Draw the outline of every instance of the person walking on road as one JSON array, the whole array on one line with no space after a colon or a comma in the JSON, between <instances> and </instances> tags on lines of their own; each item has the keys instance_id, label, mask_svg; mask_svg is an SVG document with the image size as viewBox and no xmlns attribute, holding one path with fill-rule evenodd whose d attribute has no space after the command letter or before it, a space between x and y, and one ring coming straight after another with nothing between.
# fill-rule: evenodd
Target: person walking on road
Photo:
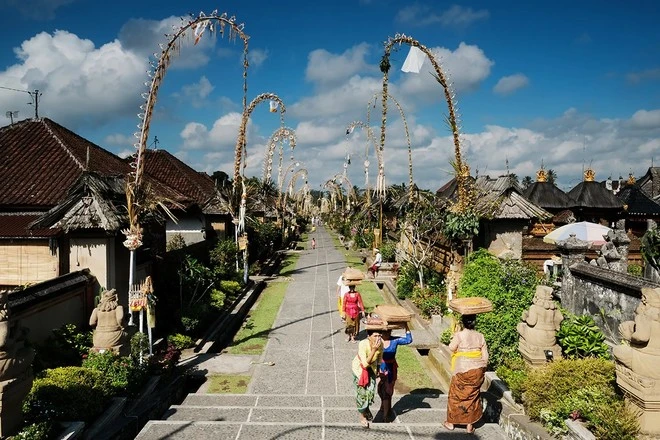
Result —
<instances>
[{"instance_id":1,"label":"person walking on road","mask_svg":"<svg viewBox=\"0 0 660 440\"><path fill-rule=\"evenodd\" d=\"M341 274L337 282L337 289L336 291L337 295L337 299L338 309L342 322L345 322L346 316L343 305L344 305L344 298L346 293L351 289L346 285L344 281L343 274Z\"/></svg>"},{"instance_id":2,"label":"person walking on road","mask_svg":"<svg viewBox=\"0 0 660 440\"><path fill-rule=\"evenodd\" d=\"M484 381L485 373L489 357L486 343L483 334L475 330L476 322L476 315L462 315L463 330L455 333L449 345L449 349L452 353L452 373L447 404L447 419L443 424L446 429L453 430L456 424L465 425L468 433L474 433L474 424L483 416L483 409L480 394L480 388Z\"/></svg>"},{"instance_id":3,"label":"person walking on road","mask_svg":"<svg viewBox=\"0 0 660 440\"><path fill-rule=\"evenodd\" d=\"M353 379L356 390L356 403L358 411L360 415L360 422L364 428L369 428L369 424L373 417L369 408L370 404L374 402L377 372L382 359L383 349L383 342L381 338L381 330L367 330L368 337L360 342L358 346L358 352L352 362Z\"/></svg>"},{"instance_id":4,"label":"person walking on road","mask_svg":"<svg viewBox=\"0 0 660 440\"><path fill-rule=\"evenodd\" d=\"M360 330L360 314L365 312L365 308L360 293L355 290L357 284L362 282L355 280L347 280L345 281L349 288L349 291L345 293L343 301L343 307L345 315L345 332L347 335L347 342L357 342L356 337Z\"/></svg>"},{"instance_id":5,"label":"person walking on road","mask_svg":"<svg viewBox=\"0 0 660 440\"><path fill-rule=\"evenodd\" d=\"M381 399L381 411L383 415L383 421L387 423L390 422L391 402L398 373L398 365L396 361L396 357L397 347L401 345L407 345L413 342L412 335L406 323L405 326L405 337L391 337L391 330L386 330L382 332L383 348L383 358L380 366L378 386L378 394Z\"/></svg>"},{"instance_id":6,"label":"person walking on road","mask_svg":"<svg viewBox=\"0 0 660 440\"><path fill-rule=\"evenodd\" d=\"M311 243L312 249L316 249L316 242L315 238L312 238Z\"/></svg>"}]
</instances>

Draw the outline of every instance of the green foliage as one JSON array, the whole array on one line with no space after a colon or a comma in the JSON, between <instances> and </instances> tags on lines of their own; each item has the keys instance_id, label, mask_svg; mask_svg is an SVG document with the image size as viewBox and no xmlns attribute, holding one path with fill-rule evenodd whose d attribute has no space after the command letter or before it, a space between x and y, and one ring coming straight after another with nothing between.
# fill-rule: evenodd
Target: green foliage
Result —
<instances>
[{"instance_id":1,"label":"green foliage","mask_svg":"<svg viewBox=\"0 0 660 440\"><path fill-rule=\"evenodd\" d=\"M34 364L35 371L39 371L50 368L54 368L62 366L80 365L84 355L86 355L93 345L91 331L81 331L73 324L66 324L61 327L52 331L53 334L42 344L37 345L36 350L37 355Z\"/></svg>"},{"instance_id":2,"label":"green foliage","mask_svg":"<svg viewBox=\"0 0 660 440\"><path fill-rule=\"evenodd\" d=\"M225 239L218 242L210 252L210 262L215 274L216 278L227 280L233 280L237 278L236 263L236 259L238 252L238 248L235 242L232 240Z\"/></svg>"},{"instance_id":3,"label":"green foliage","mask_svg":"<svg viewBox=\"0 0 660 440\"><path fill-rule=\"evenodd\" d=\"M396 279L397 297L400 299L405 299L412 296L417 277L417 272L415 268L412 264L406 262L402 264L399 270L397 280Z\"/></svg>"},{"instance_id":4,"label":"green foliage","mask_svg":"<svg viewBox=\"0 0 660 440\"><path fill-rule=\"evenodd\" d=\"M358 228L357 232L354 237L356 248L369 248L373 245L375 237L374 238L373 229L367 229L366 233L364 228Z\"/></svg>"},{"instance_id":5,"label":"green foliage","mask_svg":"<svg viewBox=\"0 0 660 440\"><path fill-rule=\"evenodd\" d=\"M167 339L168 343L175 347L176 349L180 350L188 348L193 347L195 344L194 340L189 336L180 333L176 333L168 336Z\"/></svg>"},{"instance_id":6,"label":"green foliage","mask_svg":"<svg viewBox=\"0 0 660 440\"><path fill-rule=\"evenodd\" d=\"M444 315L448 309L446 303L447 301L445 289L439 289L435 286L428 286L422 289L418 284L413 289L413 293L411 299L414 304L419 308L421 313L425 318L429 318L433 315Z\"/></svg>"},{"instance_id":7,"label":"green foliage","mask_svg":"<svg viewBox=\"0 0 660 440\"><path fill-rule=\"evenodd\" d=\"M502 365L499 366L496 371L497 376L505 383L511 392L515 402L522 403L522 394L527 377L528 377L529 369L524 361L520 357L516 358L511 357L505 360Z\"/></svg>"},{"instance_id":8,"label":"green foliage","mask_svg":"<svg viewBox=\"0 0 660 440\"><path fill-rule=\"evenodd\" d=\"M166 244L166 251L168 252L182 249L186 247L186 243L184 237L179 233L175 233L172 237Z\"/></svg>"},{"instance_id":9,"label":"green foliage","mask_svg":"<svg viewBox=\"0 0 660 440\"><path fill-rule=\"evenodd\" d=\"M134 359L138 359L138 361L149 348L149 340L147 335L141 332L137 332L132 336L130 341L131 355Z\"/></svg>"},{"instance_id":10,"label":"green foliage","mask_svg":"<svg viewBox=\"0 0 660 440\"><path fill-rule=\"evenodd\" d=\"M57 433L55 425L52 420L44 420L44 421L31 424L24 427L21 431L11 438L13 440L48 440L54 437Z\"/></svg>"},{"instance_id":11,"label":"green foliage","mask_svg":"<svg viewBox=\"0 0 660 440\"><path fill-rule=\"evenodd\" d=\"M592 413L588 424L590 429L598 440L636 440L640 430L638 418L634 412L623 401L615 400L597 406Z\"/></svg>"},{"instance_id":12,"label":"green foliage","mask_svg":"<svg viewBox=\"0 0 660 440\"><path fill-rule=\"evenodd\" d=\"M594 358L586 358L582 359L565 359L555 361L542 368L530 370L528 374L528 378L523 387L523 403L530 417L536 420L540 420L542 411L560 412L568 405L564 402L581 391L581 396L596 395L614 396L615 378L614 364L606 360Z\"/></svg>"},{"instance_id":13,"label":"green foliage","mask_svg":"<svg viewBox=\"0 0 660 440\"><path fill-rule=\"evenodd\" d=\"M45 370L40 377L34 380L31 391L23 402L23 412L28 422L37 422L47 420L80 420L89 422L102 412L113 390L110 380L101 371L80 367L60 367L60 368Z\"/></svg>"},{"instance_id":14,"label":"green foliage","mask_svg":"<svg viewBox=\"0 0 660 440\"><path fill-rule=\"evenodd\" d=\"M562 434L568 432L564 421L570 417L579 418L586 420L592 420L594 413L598 407L609 404L616 399L613 389L591 385L577 390L561 397L548 408L543 408L540 412L540 419L545 426L554 434Z\"/></svg>"},{"instance_id":15,"label":"green foliage","mask_svg":"<svg viewBox=\"0 0 660 440\"><path fill-rule=\"evenodd\" d=\"M449 345L453 336L453 332L451 328L447 328L441 333L440 338L440 342L445 345Z\"/></svg>"},{"instance_id":16,"label":"green foliage","mask_svg":"<svg viewBox=\"0 0 660 440\"><path fill-rule=\"evenodd\" d=\"M596 357L606 359L610 359L609 349L605 342L605 337L591 316L584 315L580 316L570 315L563 320L559 331L557 335L558 344L561 346L564 357L571 359L590 357Z\"/></svg>"},{"instance_id":17,"label":"green foliage","mask_svg":"<svg viewBox=\"0 0 660 440\"><path fill-rule=\"evenodd\" d=\"M479 230L479 218L477 214L467 211L469 212L460 213L448 212L443 225L442 230L444 236L451 240L455 240L468 239L478 234Z\"/></svg>"},{"instance_id":18,"label":"green foliage","mask_svg":"<svg viewBox=\"0 0 660 440\"><path fill-rule=\"evenodd\" d=\"M254 221L249 224L248 236L249 238L249 254L251 262L257 260L265 260L269 255L269 253L280 248L282 243L282 233L278 225L272 222L266 222Z\"/></svg>"},{"instance_id":19,"label":"green foliage","mask_svg":"<svg viewBox=\"0 0 660 440\"><path fill-rule=\"evenodd\" d=\"M381 244L380 248L381 254L384 262L395 262L397 243L392 241L388 241Z\"/></svg>"},{"instance_id":20,"label":"green foliage","mask_svg":"<svg viewBox=\"0 0 660 440\"><path fill-rule=\"evenodd\" d=\"M640 251L645 262L653 266L656 270L660 268L660 229L648 229L645 234L642 236L641 241Z\"/></svg>"},{"instance_id":21,"label":"green foliage","mask_svg":"<svg viewBox=\"0 0 660 440\"><path fill-rule=\"evenodd\" d=\"M522 313L531 305L535 288L538 283L536 269L517 260L507 260L501 261L483 248L473 253L465 267L464 273L459 285L458 297L486 297L493 302L494 309L492 313L486 313L478 316L476 329L484 334L489 349L489 368L495 370L509 357L518 357L517 349L519 336L517 326L521 319Z\"/></svg>"},{"instance_id":22,"label":"green foliage","mask_svg":"<svg viewBox=\"0 0 660 440\"><path fill-rule=\"evenodd\" d=\"M240 291L242 287L240 283L236 281L224 280L220 282L220 290L221 290L226 294L230 296L234 295Z\"/></svg>"},{"instance_id":23,"label":"green foliage","mask_svg":"<svg viewBox=\"0 0 660 440\"><path fill-rule=\"evenodd\" d=\"M139 388L143 383L146 376L146 370L139 365L139 361L136 362L132 357L126 357L120 356L111 351L107 351L103 353L90 352L88 357L83 362L83 367L102 372L109 379L114 394L119 395L127 395Z\"/></svg>"},{"instance_id":24,"label":"green foliage","mask_svg":"<svg viewBox=\"0 0 660 440\"><path fill-rule=\"evenodd\" d=\"M642 266L638 264L630 263L627 268L627 273L634 276L641 277L643 276L643 268Z\"/></svg>"},{"instance_id":25,"label":"green foliage","mask_svg":"<svg viewBox=\"0 0 660 440\"><path fill-rule=\"evenodd\" d=\"M226 296L224 292L220 290L216 289L211 289L210 296L210 305L213 309L220 310L224 307L225 300Z\"/></svg>"}]
</instances>

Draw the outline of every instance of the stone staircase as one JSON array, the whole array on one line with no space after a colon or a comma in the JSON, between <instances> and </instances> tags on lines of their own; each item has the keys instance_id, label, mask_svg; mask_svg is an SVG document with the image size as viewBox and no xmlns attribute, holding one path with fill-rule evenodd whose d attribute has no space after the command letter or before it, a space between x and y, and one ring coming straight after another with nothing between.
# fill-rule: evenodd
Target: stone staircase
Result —
<instances>
[{"instance_id":1,"label":"stone staircase","mask_svg":"<svg viewBox=\"0 0 660 440\"><path fill-rule=\"evenodd\" d=\"M502 440L506 438L497 424L493 423L478 424L475 435L470 435L463 429L448 431L441 426L446 416L446 394L415 394L395 396L392 406L397 418L391 423L378 423L382 416L375 413L380 403L377 397L372 407L375 421L367 431L359 423L353 395L319 395L189 394L181 404L172 406L160 421L149 421L135 440L178 439L230 439L234 440L289 439L446 439L471 438L475 439Z\"/></svg>"}]
</instances>

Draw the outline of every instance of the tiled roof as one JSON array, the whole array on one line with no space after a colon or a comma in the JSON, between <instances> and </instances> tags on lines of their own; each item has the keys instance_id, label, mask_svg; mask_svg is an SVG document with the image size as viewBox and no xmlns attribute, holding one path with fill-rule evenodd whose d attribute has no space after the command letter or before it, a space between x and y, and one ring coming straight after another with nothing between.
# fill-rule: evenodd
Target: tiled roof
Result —
<instances>
[{"instance_id":1,"label":"tiled roof","mask_svg":"<svg viewBox=\"0 0 660 440\"><path fill-rule=\"evenodd\" d=\"M555 210L562 209L567 209L575 206L576 202L571 199L568 195L552 183L550 182L540 182L538 181L531 184L528 188L524 190L523 195L532 202L545 209L551 209Z\"/></svg>"},{"instance_id":2,"label":"tiled roof","mask_svg":"<svg viewBox=\"0 0 660 440\"><path fill-rule=\"evenodd\" d=\"M0 129L0 206L22 206L50 208L60 202L66 195L68 189L80 176L85 169L105 175L121 175L130 171L130 167L118 157L47 118L24 120Z\"/></svg>"},{"instance_id":3,"label":"tiled roof","mask_svg":"<svg viewBox=\"0 0 660 440\"><path fill-rule=\"evenodd\" d=\"M61 231L58 229L54 229L42 228L29 230L28 225L39 218L40 218L43 213L12 213L8 214L2 213L0 216L0 239L27 238L33 239L36 238L46 238L56 236Z\"/></svg>"},{"instance_id":4,"label":"tiled roof","mask_svg":"<svg viewBox=\"0 0 660 440\"><path fill-rule=\"evenodd\" d=\"M638 215L655 217L660 216L660 204L648 197L638 185L625 185L621 191L616 196L623 201L627 206L626 212L630 215Z\"/></svg>"},{"instance_id":5,"label":"tiled roof","mask_svg":"<svg viewBox=\"0 0 660 440\"><path fill-rule=\"evenodd\" d=\"M597 182L593 181L583 181L578 184L568 192L568 196L575 200L577 207L604 209L618 209L623 210L624 203L611 192L607 190Z\"/></svg>"}]
</instances>

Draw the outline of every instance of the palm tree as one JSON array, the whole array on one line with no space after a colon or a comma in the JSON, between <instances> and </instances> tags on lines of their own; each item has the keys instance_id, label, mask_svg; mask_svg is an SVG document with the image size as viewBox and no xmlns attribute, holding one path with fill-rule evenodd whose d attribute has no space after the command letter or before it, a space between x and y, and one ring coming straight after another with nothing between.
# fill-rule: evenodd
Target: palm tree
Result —
<instances>
[{"instance_id":1,"label":"palm tree","mask_svg":"<svg viewBox=\"0 0 660 440\"><path fill-rule=\"evenodd\" d=\"M557 180L557 176L556 172L552 169L549 169L547 172L547 182L554 184L555 184L556 180Z\"/></svg>"},{"instance_id":2,"label":"palm tree","mask_svg":"<svg viewBox=\"0 0 660 440\"><path fill-rule=\"evenodd\" d=\"M529 176L525 176L522 181L521 184L523 189L527 189L528 187L532 185L533 182L531 177Z\"/></svg>"}]
</instances>

